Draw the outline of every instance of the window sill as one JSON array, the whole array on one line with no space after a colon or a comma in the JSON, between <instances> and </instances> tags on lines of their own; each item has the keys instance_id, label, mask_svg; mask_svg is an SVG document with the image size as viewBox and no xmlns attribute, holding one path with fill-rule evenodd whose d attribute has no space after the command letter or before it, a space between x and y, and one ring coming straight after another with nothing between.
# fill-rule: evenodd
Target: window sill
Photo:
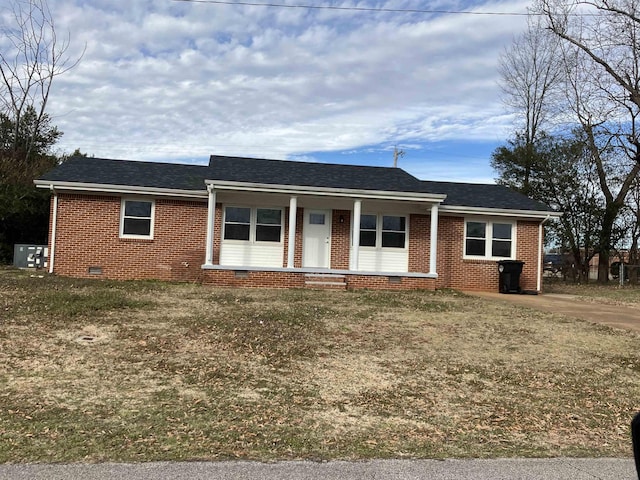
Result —
<instances>
[{"instance_id":1,"label":"window sill","mask_svg":"<svg viewBox=\"0 0 640 480\"><path fill-rule=\"evenodd\" d=\"M140 241L145 242L150 242L154 241L154 237L134 236L119 236L119 240L129 242L133 241L134 242Z\"/></svg>"},{"instance_id":2,"label":"window sill","mask_svg":"<svg viewBox=\"0 0 640 480\"><path fill-rule=\"evenodd\" d=\"M261 245L265 246L272 245L283 245L283 241L260 241L242 240L222 239L222 245L226 244L245 245Z\"/></svg>"},{"instance_id":3,"label":"window sill","mask_svg":"<svg viewBox=\"0 0 640 480\"><path fill-rule=\"evenodd\" d=\"M514 257L492 257L470 256L463 256L463 261L472 261L483 262L490 263L488 262L495 263L501 261L509 261L516 260L516 258Z\"/></svg>"}]
</instances>

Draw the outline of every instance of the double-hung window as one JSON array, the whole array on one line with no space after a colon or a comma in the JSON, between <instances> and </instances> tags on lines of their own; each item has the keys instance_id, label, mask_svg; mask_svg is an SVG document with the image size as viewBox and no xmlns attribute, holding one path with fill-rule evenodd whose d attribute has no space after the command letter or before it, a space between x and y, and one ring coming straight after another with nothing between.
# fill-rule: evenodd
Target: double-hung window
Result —
<instances>
[{"instance_id":1,"label":"double-hung window","mask_svg":"<svg viewBox=\"0 0 640 480\"><path fill-rule=\"evenodd\" d=\"M278 209L256 208L256 220L255 233L256 241L273 242L281 242L282 220L282 210Z\"/></svg>"},{"instance_id":2,"label":"double-hung window","mask_svg":"<svg viewBox=\"0 0 640 480\"><path fill-rule=\"evenodd\" d=\"M123 199L121 203L120 237L125 238L153 239L153 233L155 203L154 201L134 199Z\"/></svg>"},{"instance_id":3,"label":"double-hung window","mask_svg":"<svg viewBox=\"0 0 640 480\"><path fill-rule=\"evenodd\" d=\"M257 208L225 206L224 231L224 240L233 240L255 242L282 242L282 209L276 208Z\"/></svg>"},{"instance_id":4,"label":"double-hung window","mask_svg":"<svg viewBox=\"0 0 640 480\"><path fill-rule=\"evenodd\" d=\"M405 248L406 244L406 216L362 214L360 222L360 247L389 248Z\"/></svg>"},{"instance_id":5,"label":"double-hung window","mask_svg":"<svg viewBox=\"0 0 640 480\"><path fill-rule=\"evenodd\" d=\"M225 207L224 239L235 240L242 240L247 241L250 239L251 223L251 209L242 207Z\"/></svg>"},{"instance_id":6,"label":"double-hung window","mask_svg":"<svg viewBox=\"0 0 640 480\"><path fill-rule=\"evenodd\" d=\"M468 258L484 258L489 259L514 258L514 238L515 224L507 222L476 220L467 220L465 223L465 239L464 256Z\"/></svg>"}]
</instances>

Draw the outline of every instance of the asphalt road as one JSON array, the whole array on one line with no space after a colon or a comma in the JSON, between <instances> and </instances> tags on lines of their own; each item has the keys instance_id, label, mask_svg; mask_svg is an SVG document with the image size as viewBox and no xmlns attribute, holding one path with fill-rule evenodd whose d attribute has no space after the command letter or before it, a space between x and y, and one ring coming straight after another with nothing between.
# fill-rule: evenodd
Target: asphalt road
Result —
<instances>
[{"instance_id":1,"label":"asphalt road","mask_svg":"<svg viewBox=\"0 0 640 480\"><path fill-rule=\"evenodd\" d=\"M307 480L315 479L332 480L519 480L638 480L633 459L587 459L557 458L553 459L446 460L377 460L357 462L309 462L305 461L269 463L243 462L163 462L132 464L90 464L50 465L40 464L18 465L0 465L0 480L158 480L162 479L189 480L269 480L284 479Z\"/></svg>"}]
</instances>

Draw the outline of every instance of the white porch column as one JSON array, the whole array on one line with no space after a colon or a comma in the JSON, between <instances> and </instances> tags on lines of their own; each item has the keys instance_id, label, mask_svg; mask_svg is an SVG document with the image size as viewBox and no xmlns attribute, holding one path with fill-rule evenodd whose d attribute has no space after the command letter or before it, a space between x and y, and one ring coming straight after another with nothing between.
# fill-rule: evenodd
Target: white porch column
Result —
<instances>
[{"instance_id":1,"label":"white porch column","mask_svg":"<svg viewBox=\"0 0 640 480\"><path fill-rule=\"evenodd\" d=\"M353 234L352 241L352 250L351 248L352 255L350 265L350 270L357 271L359 267L359 261L358 263L359 253L360 225L361 219L361 207L362 201L358 199L354 201L353 214L353 221L352 230Z\"/></svg>"},{"instance_id":2,"label":"white porch column","mask_svg":"<svg viewBox=\"0 0 640 480\"><path fill-rule=\"evenodd\" d=\"M216 193L213 185L208 185L208 210L207 223L206 246L206 252L205 265L213 265L213 255L214 233L216 202Z\"/></svg>"},{"instance_id":3,"label":"white porch column","mask_svg":"<svg viewBox=\"0 0 640 480\"><path fill-rule=\"evenodd\" d=\"M288 243L287 268L294 268L295 254L296 223L297 215L297 197L293 196L290 198L289 213L289 220Z\"/></svg>"},{"instance_id":4,"label":"white porch column","mask_svg":"<svg viewBox=\"0 0 640 480\"><path fill-rule=\"evenodd\" d=\"M433 204L431 208L431 215L430 238L430 249L429 274L437 275L437 261L438 217L438 204Z\"/></svg>"}]
</instances>

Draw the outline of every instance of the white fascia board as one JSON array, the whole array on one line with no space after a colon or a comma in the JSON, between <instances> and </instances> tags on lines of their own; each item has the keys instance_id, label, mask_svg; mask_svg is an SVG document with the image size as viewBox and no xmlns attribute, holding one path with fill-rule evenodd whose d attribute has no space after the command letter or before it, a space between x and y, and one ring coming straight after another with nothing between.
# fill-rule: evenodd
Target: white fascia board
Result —
<instances>
[{"instance_id":1,"label":"white fascia board","mask_svg":"<svg viewBox=\"0 0 640 480\"><path fill-rule=\"evenodd\" d=\"M446 199L446 195L438 194L431 194L416 192L402 192L335 188L303 186L250 183L226 181L206 180L205 183L212 186L217 190L226 190L269 193L292 194L303 195L326 196L371 199L424 202L429 203L441 203Z\"/></svg>"},{"instance_id":2,"label":"white fascia board","mask_svg":"<svg viewBox=\"0 0 640 480\"><path fill-rule=\"evenodd\" d=\"M452 213L458 215L474 215L497 216L512 217L541 219L558 218L562 216L563 212L547 211L524 210L510 209L498 209L478 207L450 206L441 205L439 209L440 214Z\"/></svg>"},{"instance_id":3,"label":"white fascia board","mask_svg":"<svg viewBox=\"0 0 640 480\"><path fill-rule=\"evenodd\" d=\"M200 190L191 190L171 189L122 185L114 185L72 182L49 181L43 180L34 180L35 187L51 189L52 188L59 191L71 191L97 193L122 194L131 195L156 195L174 197L189 198L206 199L208 195L206 189Z\"/></svg>"}]
</instances>

